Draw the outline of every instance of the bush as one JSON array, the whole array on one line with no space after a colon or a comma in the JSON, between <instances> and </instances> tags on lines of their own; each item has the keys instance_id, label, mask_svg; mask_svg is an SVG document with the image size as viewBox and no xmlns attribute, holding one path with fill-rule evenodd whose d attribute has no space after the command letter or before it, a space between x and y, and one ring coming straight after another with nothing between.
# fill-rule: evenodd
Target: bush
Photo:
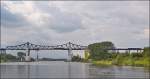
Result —
<instances>
[{"instance_id":1,"label":"bush","mask_svg":"<svg viewBox=\"0 0 150 79\"><path fill-rule=\"evenodd\" d=\"M93 59L98 60L102 60L106 59L111 58L111 54L107 52L109 51L105 50L108 49L115 48L114 44L112 42L106 41L105 42L90 44L88 47L88 48L90 51L90 58Z\"/></svg>"},{"instance_id":2,"label":"bush","mask_svg":"<svg viewBox=\"0 0 150 79\"><path fill-rule=\"evenodd\" d=\"M83 61L83 59L78 55L77 56L73 56L72 59L72 61L78 61L76 62Z\"/></svg>"}]
</instances>

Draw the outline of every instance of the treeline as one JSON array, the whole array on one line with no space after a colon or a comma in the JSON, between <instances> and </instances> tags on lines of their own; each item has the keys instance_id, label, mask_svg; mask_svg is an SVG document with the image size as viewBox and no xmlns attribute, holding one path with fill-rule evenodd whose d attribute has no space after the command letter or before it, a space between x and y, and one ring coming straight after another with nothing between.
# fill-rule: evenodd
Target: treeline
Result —
<instances>
[{"instance_id":1,"label":"treeline","mask_svg":"<svg viewBox=\"0 0 150 79\"><path fill-rule=\"evenodd\" d=\"M0 62L13 61L17 61L17 57L10 54L5 54L1 53L0 56Z\"/></svg>"},{"instance_id":2,"label":"treeline","mask_svg":"<svg viewBox=\"0 0 150 79\"><path fill-rule=\"evenodd\" d=\"M121 53L117 53L113 51L103 50L106 49L111 48L115 48L115 46L112 42L106 41L104 42L91 44L88 46L89 52L90 54L88 58L93 61L91 62L96 65L118 65L123 66L121 65L136 66L140 66L149 67L150 65L150 47L145 47L143 52L139 53L131 52L132 53L127 52Z\"/></svg>"},{"instance_id":3,"label":"treeline","mask_svg":"<svg viewBox=\"0 0 150 79\"><path fill-rule=\"evenodd\" d=\"M78 56L73 56L72 59L73 62L83 62L84 60L81 56L77 55Z\"/></svg>"},{"instance_id":4,"label":"treeline","mask_svg":"<svg viewBox=\"0 0 150 79\"><path fill-rule=\"evenodd\" d=\"M23 52L19 52L18 51L17 56L15 56L11 54L7 54L1 53L0 56L0 63L5 62L14 62L21 61L25 61L25 55L27 55ZM32 61L36 61L32 58L31 59Z\"/></svg>"},{"instance_id":5,"label":"treeline","mask_svg":"<svg viewBox=\"0 0 150 79\"><path fill-rule=\"evenodd\" d=\"M67 61L67 59L59 59L47 58L41 58L37 60L40 61Z\"/></svg>"},{"instance_id":6,"label":"treeline","mask_svg":"<svg viewBox=\"0 0 150 79\"><path fill-rule=\"evenodd\" d=\"M121 65L136 66L142 66L149 67L150 66L150 62L149 57L150 55L147 55L150 53L146 50L149 50L149 48L144 48L144 51L140 53L136 53L132 52L133 53L126 53L128 52L124 53L112 53L112 57L110 57L111 64L116 65Z\"/></svg>"}]
</instances>

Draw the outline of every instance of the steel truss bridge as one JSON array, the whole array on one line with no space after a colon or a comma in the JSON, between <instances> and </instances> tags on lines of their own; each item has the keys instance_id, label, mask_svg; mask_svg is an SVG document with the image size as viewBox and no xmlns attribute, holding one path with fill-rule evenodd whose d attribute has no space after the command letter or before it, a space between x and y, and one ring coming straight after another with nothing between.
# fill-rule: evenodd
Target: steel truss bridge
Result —
<instances>
[{"instance_id":1,"label":"steel truss bridge","mask_svg":"<svg viewBox=\"0 0 150 79\"><path fill-rule=\"evenodd\" d=\"M43 45L39 45L33 44L29 42L26 42L26 43L18 45L12 46L8 46L5 48L0 48L1 53L6 53L6 50L27 50L27 52L26 56L30 56L30 50L68 50L69 61L70 59L71 61L72 56L73 56L71 52L73 50L84 50L88 49L88 46L85 46L74 44L70 42L69 42L65 44L53 46ZM121 50L124 50L129 52L129 54L131 50L136 50L137 52L140 51L140 52L144 50L145 49L139 48L114 48L110 49L102 49L105 50L109 50L113 51L118 52Z\"/></svg>"},{"instance_id":2,"label":"steel truss bridge","mask_svg":"<svg viewBox=\"0 0 150 79\"><path fill-rule=\"evenodd\" d=\"M28 50L26 49L33 50L70 50L68 49L77 50L84 50L88 47L87 46L83 46L71 43L72 42L69 42L65 44L53 46L40 45L36 45L28 42L20 45L12 46L8 46L7 45L6 50Z\"/></svg>"},{"instance_id":3,"label":"steel truss bridge","mask_svg":"<svg viewBox=\"0 0 150 79\"><path fill-rule=\"evenodd\" d=\"M12 46L8 46L5 48L1 48L0 51L1 49L1 53L6 53L6 50L27 50L27 52L26 56L30 56L30 51L33 50L68 50L69 62L71 60L72 56L73 56L71 51L74 50L85 50L89 47L85 46L83 46L71 43L72 42L69 42L65 44L53 46L43 45L39 45L33 44L29 42L23 44Z\"/></svg>"}]
</instances>

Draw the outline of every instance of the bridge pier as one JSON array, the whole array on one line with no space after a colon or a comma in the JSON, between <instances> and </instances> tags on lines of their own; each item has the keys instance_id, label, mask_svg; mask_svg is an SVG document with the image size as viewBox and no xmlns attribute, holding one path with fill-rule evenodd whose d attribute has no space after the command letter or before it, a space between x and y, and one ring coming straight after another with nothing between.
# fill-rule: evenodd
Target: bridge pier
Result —
<instances>
[{"instance_id":1,"label":"bridge pier","mask_svg":"<svg viewBox=\"0 0 150 79\"><path fill-rule=\"evenodd\" d=\"M127 51L129 52L127 53L132 54L130 52L132 51L130 50Z\"/></svg>"},{"instance_id":2,"label":"bridge pier","mask_svg":"<svg viewBox=\"0 0 150 79\"><path fill-rule=\"evenodd\" d=\"M118 54L119 52L119 50L115 50L117 51Z\"/></svg>"},{"instance_id":3,"label":"bridge pier","mask_svg":"<svg viewBox=\"0 0 150 79\"><path fill-rule=\"evenodd\" d=\"M40 50L36 50L37 52L36 60L38 63L39 59L38 52Z\"/></svg>"},{"instance_id":4,"label":"bridge pier","mask_svg":"<svg viewBox=\"0 0 150 79\"><path fill-rule=\"evenodd\" d=\"M68 49L69 47L68 52L68 62L71 62L72 60L72 54L71 43L69 41L69 45Z\"/></svg>"},{"instance_id":5,"label":"bridge pier","mask_svg":"<svg viewBox=\"0 0 150 79\"><path fill-rule=\"evenodd\" d=\"M140 50L137 50L137 54L139 51Z\"/></svg>"},{"instance_id":6,"label":"bridge pier","mask_svg":"<svg viewBox=\"0 0 150 79\"><path fill-rule=\"evenodd\" d=\"M25 59L26 62L30 62L31 60L30 53L30 49L27 49L27 51Z\"/></svg>"},{"instance_id":7,"label":"bridge pier","mask_svg":"<svg viewBox=\"0 0 150 79\"><path fill-rule=\"evenodd\" d=\"M70 48L68 51L68 61L71 62L72 60L72 50Z\"/></svg>"}]
</instances>

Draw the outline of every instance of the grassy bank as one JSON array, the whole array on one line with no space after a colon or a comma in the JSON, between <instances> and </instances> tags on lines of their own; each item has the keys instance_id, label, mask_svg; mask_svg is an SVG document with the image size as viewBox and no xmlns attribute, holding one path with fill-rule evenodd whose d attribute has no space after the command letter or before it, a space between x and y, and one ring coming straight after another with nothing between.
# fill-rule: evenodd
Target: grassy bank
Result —
<instances>
[{"instance_id":1,"label":"grassy bank","mask_svg":"<svg viewBox=\"0 0 150 79\"><path fill-rule=\"evenodd\" d=\"M142 67L149 68L150 67L150 63L149 58L143 58L135 60L136 59L126 58L128 57L120 59L116 60L118 59L106 60L92 60L92 64L96 66L110 66L114 65L119 66L133 66Z\"/></svg>"},{"instance_id":2,"label":"grassy bank","mask_svg":"<svg viewBox=\"0 0 150 79\"><path fill-rule=\"evenodd\" d=\"M88 45L88 50L84 53L90 53L87 55L85 55L85 58L88 59L89 62L90 62L97 66L109 66L113 65L122 66L139 66L149 68L150 66L150 47L144 47L144 50L130 51L129 50L127 51L121 52L117 51L117 52L113 50L105 50L108 49L115 49L116 47L112 42L108 41L105 41L101 42L95 43ZM90 61L89 60L90 59Z\"/></svg>"},{"instance_id":3,"label":"grassy bank","mask_svg":"<svg viewBox=\"0 0 150 79\"><path fill-rule=\"evenodd\" d=\"M16 56L10 55L12 54L0 54L0 63L11 61L16 61L17 60Z\"/></svg>"},{"instance_id":4,"label":"grassy bank","mask_svg":"<svg viewBox=\"0 0 150 79\"><path fill-rule=\"evenodd\" d=\"M96 61L92 61L92 64L96 66L111 66L112 65L112 61L104 60L94 60Z\"/></svg>"},{"instance_id":5,"label":"grassy bank","mask_svg":"<svg viewBox=\"0 0 150 79\"><path fill-rule=\"evenodd\" d=\"M5 60L0 60L0 63L3 63L4 61Z\"/></svg>"}]
</instances>

